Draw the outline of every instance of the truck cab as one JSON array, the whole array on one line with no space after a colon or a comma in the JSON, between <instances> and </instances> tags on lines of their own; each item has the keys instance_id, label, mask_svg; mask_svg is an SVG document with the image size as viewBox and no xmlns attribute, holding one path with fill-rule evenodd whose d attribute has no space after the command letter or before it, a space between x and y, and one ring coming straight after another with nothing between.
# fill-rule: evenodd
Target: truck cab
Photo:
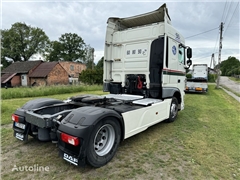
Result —
<instances>
[{"instance_id":1,"label":"truck cab","mask_svg":"<svg viewBox=\"0 0 240 180\"><path fill-rule=\"evenodd\" d=\"M127 18L109 18L107 27L105 43L105 52L104 56L105 60L104 65L104 74L103 78L104 82L104 91L108 91L112 94L119 94L123 93L128 94L142 95L148 98L165 99L171 97L175 94L179 102L179 110L184 108L184 102L183 98L185 87L185 75L187 63L186 62L186 49L190 50L192 49L186 47L184 38L171 24L171 20L168 14L167 7L164 5L155 11L141 15Z\"/></svg>"}]
</instances>

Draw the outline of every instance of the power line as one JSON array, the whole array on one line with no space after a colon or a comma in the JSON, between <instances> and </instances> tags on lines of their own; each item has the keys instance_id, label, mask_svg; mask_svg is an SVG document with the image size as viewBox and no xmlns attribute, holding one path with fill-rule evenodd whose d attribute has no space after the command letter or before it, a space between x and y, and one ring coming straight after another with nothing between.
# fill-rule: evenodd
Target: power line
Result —
<instances>
[{"instance_id":1,"label":"power line","mask_svg":"<svg viewBox=\"0 0 240 180\"><path fill-rule=\"evenodd\" d=\"M227 0L226 0L223 12L221 20L222 23L223 19L225 13L225 9L227 4Z\"/></svg>"},{"instance_id":2,"label":"power line","mask_svg":"<svg viewBox=\"0 0 240 180\"><path fill-rule=\"evenodd\" d=\"M223 35L224 35L228 28L231 23L231 22L236 11L239 5L239 2L238 2L236 7L234 11L228 24L226 28L226 30L225 30Z\"/></svg>"},{"instance_id":3,"label":"power line","mask_svg":"<svg viewBox=\"0 0 240 180\"><path fill-rule=\"evenodd\" d=\"M224 21L222 22L226 23L226 19L227 20L230 13L229 14L232 4L232 3L231 1L226 15L226 16Z\"/></svg>"},{"instance_id":4,"label":"power line","mask_svg":"<svg viewBox=\"0 0 240 180\"><path fill-rule=\"evenodd\" d=\"M224 8L224 14L222 18L222 21L220 22L224 22L226 18L228 11L229 5L228 7L229 3L227 1L225 5L226 8Z\"/></svg>"},{"instance_id":5,"label":"power line","mask_svg":"<svg viewBox=\"0 0 240 180\"><path fill-rule=\"evenodd\" d=\"M185 39L191 38L205 33L212 31L219 28L219 27L212 29L198 34L187 37Z\"/></svg>"},{"instance_id":6,"label":"power line","mask_svg":"<svg viewBox=\"0 0 240 180\"><path fill-rule=\"evenodd\" d=\"M194 59L197 60L204 59L210 57L212 55L209 55L202 57Z\"/></svg>"},{"instance_id":7,"label":"power line","mask_svg":"<svg viewBox=\"0 0 240 180\"><path fill-rule=\"evenodd\" d=\"M196 60L198 60L206 58L211 57L212 54L215 54L219 52L214 52L216 53L208 54L210 55L200 57L195 59Z\"/></svg>"},{"instance_id":8,"label":"power line","mask_svg":"<svg viewBox=\"0 0 240 180\"><path fill-rule=\"evenodd\" d=\"M227 0L226 0L226 2L225 2L225 6L224 6L223 14L222 14L221 22L223 22L223 19L225 15L225 12L226 12L226 17L228 13L228 10L227 9L228 9L228 3ZM215 45L213 50L213 52L215 52L214 54L217 53L215 51L216 50L217 44L219 42L218 35L217 35L217 38L216 37ZM225 17L225 19L227 18ZM226 11L225 10L226 10ZM220 27L219 27L220 28Z\"/></svg>"}]
</instances>

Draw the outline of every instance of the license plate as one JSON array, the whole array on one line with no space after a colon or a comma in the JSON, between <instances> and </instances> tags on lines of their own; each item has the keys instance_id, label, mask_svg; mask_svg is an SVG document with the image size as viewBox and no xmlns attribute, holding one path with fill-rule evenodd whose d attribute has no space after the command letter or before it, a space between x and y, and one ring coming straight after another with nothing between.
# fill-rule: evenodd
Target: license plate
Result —
<instances>
[{"instance_id":1,"label":"license plate","mask_svg":"<svg viewBox=\"0 0 240 180\"><path fill-rule=\"evenodd\" d=\"M24 130L25 128L25 124L20 123L16 122L15 121L15 126Z\"/></svg>"},{"instance_id":2,"label":"license plate","mask_svg":"<svg viewBox=\"0 0 240 180\"><path fill-rule=\"evenodd\" d=\"M14 134L16 138L22 141L24 140L24 134L17 132L14 133Z\"/></svg>"},{"instance_id":3,"label":"license plate","mask_svg":"<svg viewBox=\"0 0 240 180\"><path fill-rule=\"evenodd\" d=\"M198 91L202 91L202 88L198 87L195 89Z\"/></svg>"},{"instance_id":4,"label":"license plate","mask_svg":"<svg viewBox=\"0 0 240 180\"><path fill-rule=\"evenodd\" d=\"M78 164L78 159L73 156L66 154L68 153L63 153L63 159L77 166Z\"/></svg>"}]
</instances>

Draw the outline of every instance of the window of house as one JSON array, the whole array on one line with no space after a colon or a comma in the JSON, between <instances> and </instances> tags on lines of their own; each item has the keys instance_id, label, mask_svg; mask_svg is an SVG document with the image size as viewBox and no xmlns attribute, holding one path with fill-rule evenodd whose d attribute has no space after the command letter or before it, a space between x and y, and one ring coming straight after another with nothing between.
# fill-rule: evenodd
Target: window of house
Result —
<instances>
[{"instance_id":1,"label":"window of house","mask_svg":"<svg viewBox=\"0 0 240 180\"><path fill-rule=\"evenodd\" d=\"M74 71L74 65L70 65L70 70L73 71Z\"/></svg>"}]
</instances>

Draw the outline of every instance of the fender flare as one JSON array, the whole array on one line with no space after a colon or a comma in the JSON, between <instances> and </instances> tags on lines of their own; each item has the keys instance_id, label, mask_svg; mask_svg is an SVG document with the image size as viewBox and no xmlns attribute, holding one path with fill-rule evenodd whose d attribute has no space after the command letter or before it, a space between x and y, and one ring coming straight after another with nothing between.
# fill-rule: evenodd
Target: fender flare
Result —
<instances>
[{"instance_id":1,"label":"fender flare","mask_svg":"<svg viewBox=\"0 0 240 180\"><path fill-rule=\"evenodd\" d=\"M58 127L61 129L63 128L61 127L65 125L70 126L68 125L72 126L72 125L85 127L88 126L93 126L103 119L108 117L112 117L119 121L121 132L121 139L122 141L125 133L125 127L123 119L121 115L115 111L114 110L100 107L88 106L84 106L86 107L82 107L75 109L70 113L62 120L62 124Z\"/></svg>"},{"instance_id":2,"label":"fender flare","mask_svg":"<svg viewBox=\"0 0 240 180\"><path fill-rule=\"evenodd\" d=\"M49 98L38 98L40 99L35 99L31 100L24 104L21 108L27 110L29 110L39 108L45 106L56 104L61 103L63 103L63 101L57 99Z\"/></svg>"},{"instance_id":3,"label":"fender flare","mask_svg":"<svg viewBox=\"0 0 240 180\"><path fill-rule=\"evenodd\" d=\"M181 104L182 100L181 93L179 89L175 87L163 87L162 92L162 98L164 99L168 98L172 98L174 96L178 99L178 103Z\"/></svg>"},{"instance_id":4,"label":"fender flare","mask_svg":"<svg viewBox=\"0 0 240 180\"><path fill-rule=\"evenodd\" d=\"M56 104L63 103L63 101L51 98L41 98L37 99L34 99L27 102L20 108L15 111L14 114L17 114L21 116L25 116L25 112L26 110L30 110L38 108L45 106Z\"/></svg>"}]
</instances>

